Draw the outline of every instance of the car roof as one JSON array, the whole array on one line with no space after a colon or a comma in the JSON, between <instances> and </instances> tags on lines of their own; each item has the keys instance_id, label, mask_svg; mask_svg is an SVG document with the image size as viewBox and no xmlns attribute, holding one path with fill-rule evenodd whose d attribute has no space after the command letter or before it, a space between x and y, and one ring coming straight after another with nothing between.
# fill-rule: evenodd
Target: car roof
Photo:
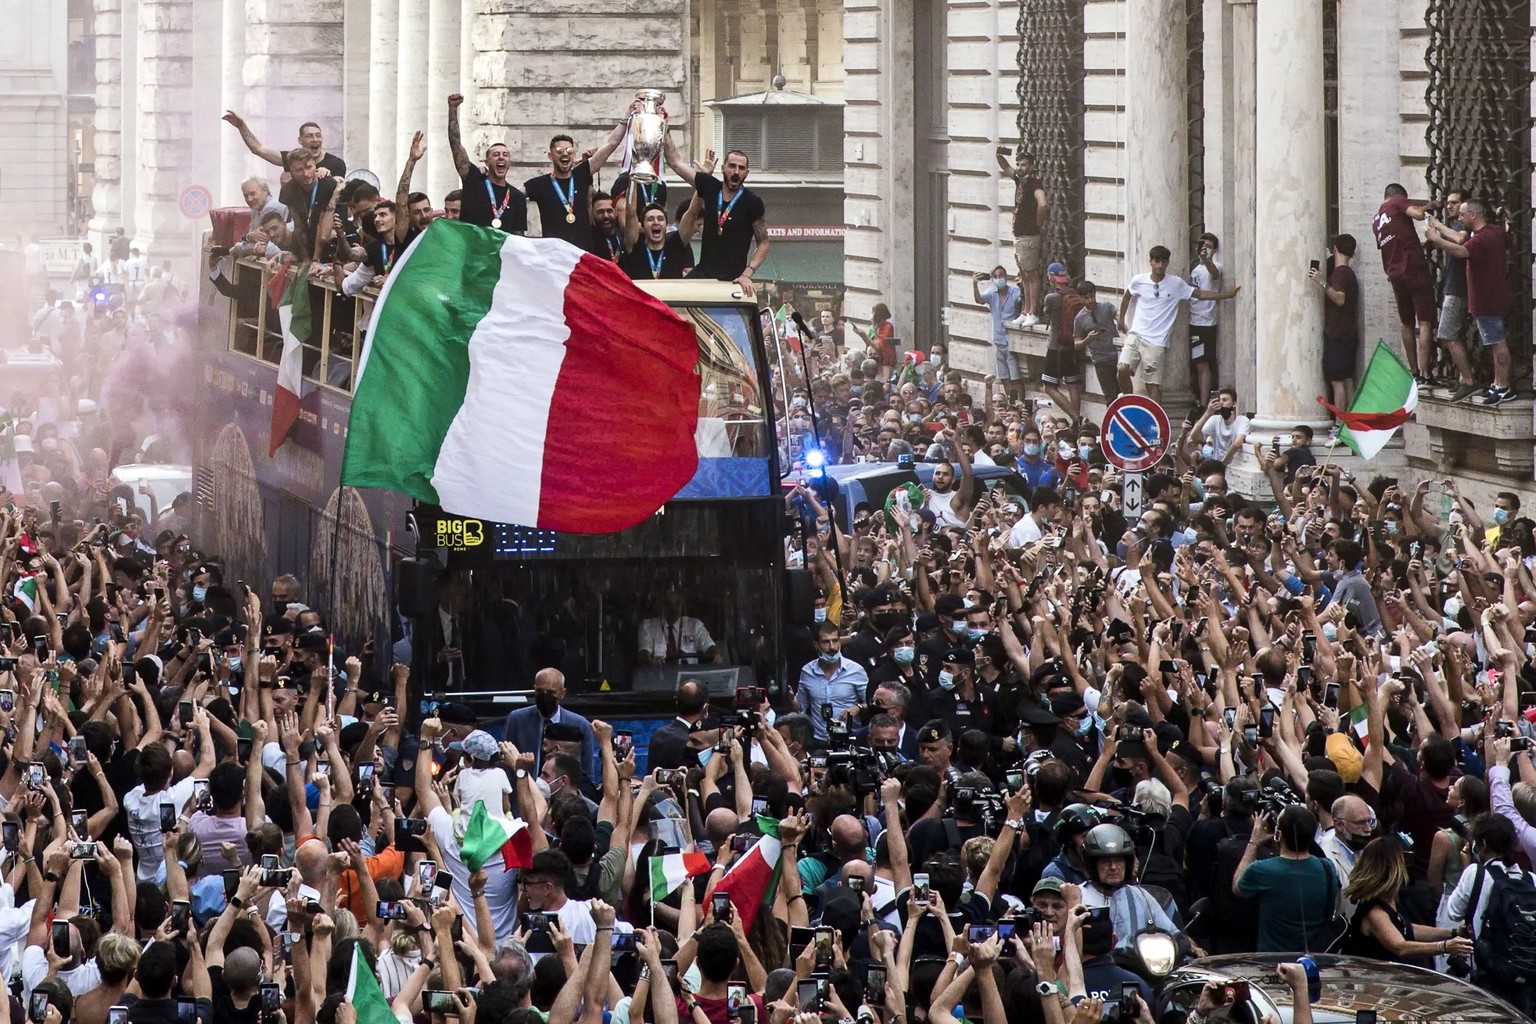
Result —
<instances>
[{"instance_id":1,"label":"car roof","mask_svg":"<svg viewBox=\"0 0 1536 1024\"><path fill-rule=\"evenodd\" d=\"M1311 957L1317 963L1322 984L1322 997L1311 1006L1314 1024L1343 1024L1355 1021L1357 1010L1375 1010L1378 1021L1438 1021L1496 1024L1530 1021L1518 1009L1465 981L1422 968L1358 957L1317 954ZM1246 981L1277 1009L1282 1020L1291 1021L1291 991L1276 973L1276 964L1296 961L1298 954L1239 954L1203 958L1181 966L1169 978L1163 992L1182 985L1201 984L1214 979Z\"/></svg>"}]
</instances>

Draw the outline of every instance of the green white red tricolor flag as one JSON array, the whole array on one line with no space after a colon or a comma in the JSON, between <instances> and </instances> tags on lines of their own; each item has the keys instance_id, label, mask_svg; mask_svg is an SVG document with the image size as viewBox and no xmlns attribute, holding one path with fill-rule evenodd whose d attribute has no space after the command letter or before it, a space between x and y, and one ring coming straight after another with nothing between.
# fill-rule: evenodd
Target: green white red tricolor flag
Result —
<instances>
[{"instance_id":1,"label":"green white red tricolor flag","mask_svg":"<svg viewBox=\"0 0 1536 1024\"><path fill-rule=\"evenodd\" d=\"M386 280L360 362L342 472L343 485L394 489L458 515L576 533L613 533L643 521L682 488L697 470L698 348L692 327L661 301L643 292L615 265L556 239L533 239L440 218L412 244Z\"/></svg>"},{"instance_id":2,"label":"green white red tricolor flag","mask_svg":"<svg viewBox=\"0 0 1536 1024\"><path fill-rule=\"evenodd\" d=\"M1379 340L1348 411L1340 410L1321 397L1317 398L1342 424L1338 439L1364 460L1371 460L1390 441L1399 427L1413 416L1418 400L1418 389L1410 371L1387 345Z\"/></svg>"},{"instance_id":3,"label":"green white red tricolor flag","mask_svg":"<svg viewBox=\"0 0 1536 1024\"><path fill-rule=\"evenodd\" d=\"M713 890L714 894L725 893L730 896L735 912L739 915L744 933L749 931L759 911L772 905L778 889L782 865L781 860L782 846L778 836L778 821L758 815L757 824L764 835L747 851L735 860Z\"/></svg>"},{"instance_id":4,"label":"green white red tricolor flag","mask_svg":"<svg viewBox=\"0 0 1536 1024\"><path fill-rule=\"evenodd\" d=\"M525 822L519 819L490 814L484 801L476 801L461 846L460 855L465 865L471 872L480 870L487 861L499 854L506 869L531 867L532 849L531 835Z\"/></svg>"},{"instance_id":5,"label":"green white red tricolor flag","mask_svg":"<svg viewBox=\"0 0 1536 1024\"><path fill-rule=\"evenodd\" d=\"M374 973L370 968L362 953L361 943L356 943L354 949L346 990L346 1001L354 1008L357 1024L396 1024L396 1019Z\"/></svg>"},{"instance_id":6,"label":"green white red tricolor flag","mask_svg":"<svg viewBox=\"0 0 1536 1024\"><path fill-rule=\"evenodd\" d=\"M299 416L303 384L303 345L310 339L312 326L308 284L309 269L307 264L294 269L284 263L268 284L277 309L283 342L274 394L270 435L269 458L275 456Z\"/></svg>"},{"instance_id":7,"label":"green white red tricolor flag","mask_svg":"<svg viewBox=\"0 0 1536 1024\"><path fill-rule=\"evenodd\" d=\"M688 879L709 872L712 864L703 853L669 853L650 857L649 866L652 903L659 903L666 899Z\"/></svg>"}]
</instances>

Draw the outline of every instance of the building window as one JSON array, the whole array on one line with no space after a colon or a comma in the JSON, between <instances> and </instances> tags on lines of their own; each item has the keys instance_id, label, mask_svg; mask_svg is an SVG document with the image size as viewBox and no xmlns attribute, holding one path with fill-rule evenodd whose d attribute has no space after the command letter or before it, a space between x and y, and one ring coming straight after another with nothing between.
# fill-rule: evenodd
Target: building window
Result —
<instances>
[{"instance_id":1,"label":"building window","mask_svg":"<svg viewBox=\"0 0 1536 1024\"><path fill-rule=\"evenodd\" d=\"M754 169L773 172L840 173L843 168L843 121L841 105L824 109L799 107L746 109L735 107L721 109L721 154L737 148L747 153Z\"/></svg>"}]
</instances>

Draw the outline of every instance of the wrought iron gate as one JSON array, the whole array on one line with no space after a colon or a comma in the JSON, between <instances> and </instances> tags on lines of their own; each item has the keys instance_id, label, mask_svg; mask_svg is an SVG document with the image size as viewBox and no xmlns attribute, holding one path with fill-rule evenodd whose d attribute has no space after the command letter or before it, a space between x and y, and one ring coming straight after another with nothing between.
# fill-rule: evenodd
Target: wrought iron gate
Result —
<instances>
[{"instance_id":1,"label":"wrought iron gate","mask_svg":"<svg viewBox=\"0 0 1536 1024\"><path fill-rule=\"evenodd\" d=\"M1083 272L1085 180L1084 165L1084 29L1082 0L1021 0L1018 26L1020 79L1018 89L1020 108L1018 124L1023 151L1034 153L1034 172L1041 180L1050 204L1050 214L1042 233L1042 257L1047 260L1061 259L1075 276Z\"/></svg>"}]
</instances>

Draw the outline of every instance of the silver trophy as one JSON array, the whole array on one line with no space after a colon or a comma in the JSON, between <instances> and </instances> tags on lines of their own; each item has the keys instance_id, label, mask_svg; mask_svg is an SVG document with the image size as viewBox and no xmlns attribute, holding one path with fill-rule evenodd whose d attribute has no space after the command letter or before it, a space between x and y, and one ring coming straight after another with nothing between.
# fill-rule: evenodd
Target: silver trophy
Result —
<instances>
[{"instance_id":1,"label":"silver trophy","mask_svg":"<svg viewBox=\"0 0 1536 1024\"><path fill-rule=\"evenodd\" d=\"M665 116L661 113L665 98L665 93L652 89L643 89L636 92L636 98L642 108L630 115L631 158L630 175L633 181L649 184L657 180L656 162L663 152L667 128Z\"/></svg>"}]
</instances>

